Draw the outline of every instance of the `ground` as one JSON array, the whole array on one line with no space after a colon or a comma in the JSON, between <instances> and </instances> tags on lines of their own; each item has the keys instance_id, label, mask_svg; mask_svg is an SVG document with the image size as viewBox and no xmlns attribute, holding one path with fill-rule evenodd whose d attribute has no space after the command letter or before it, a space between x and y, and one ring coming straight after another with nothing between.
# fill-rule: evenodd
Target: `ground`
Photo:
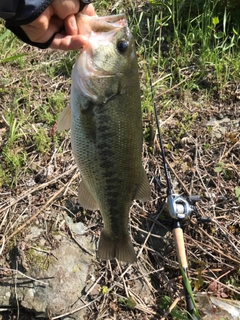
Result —
<instances>
[{"instance_id":1,"label":"ground","mask_svg":"<svg viewBox=\"0 0 240 320\"><path fill-rule=\"evenodd\" d=\"M210 319L221 318L210 302L210 296L235 300L240 300L240 252L239 247L240 231L240 99L239 90L240 80L228 80L221 86L214 75L212 65L202 72L201 79L192 87L183 86L201 72L201 67L196 64L177 69L182 80L172 85L164 80L164 74L150 69L153 80L154 95L173 192L187 198L191 195L200 195L200 200L196 203L197 211L182 222L188 262L188 275L202 319L207 314ZM50 251L60 245L54 238L55 233L61 232L70 237L69 230L64 223L63 212L69 212L75 222L83 222L92 236L93 241L97 241L102 227L102 220L99 212L84 211L77 203L77 189L79 174L71 153L69 133L56 133L55 126L59 112L69 103L70 71L77 53L65 53L48 50L44 52L19 43L11 45L11 50L1 52L0 81L0 205L1 266L0 275L3 279L11 275L10 252L20 245L29 231L29 226L40 225L46 229L44 236L47 240L46 250ZM88 295L85 319L186 319L182 277L177 260L176 251L171 231L172 222L165 205L167 186L152 107L154 102L146 99L146 92L150 92L150 86L146 78L144 55L138 51L140 79L143 97L143 128L144 134L143 163L151 185L152 199L146 203L134 202L130 212L130 226L138 262L130 266L116 262L103 262L93 259L89 275L94 284ZM5 319L15 319L18 315L16 309L2 313ZM28 319L33 315L20 307L20 319ZM31 244L25 244L26 259L31 260ZM5 61L14 51L16 58ZM143 284L140 288L137 279Z\"/></svg>"}]
</instances>

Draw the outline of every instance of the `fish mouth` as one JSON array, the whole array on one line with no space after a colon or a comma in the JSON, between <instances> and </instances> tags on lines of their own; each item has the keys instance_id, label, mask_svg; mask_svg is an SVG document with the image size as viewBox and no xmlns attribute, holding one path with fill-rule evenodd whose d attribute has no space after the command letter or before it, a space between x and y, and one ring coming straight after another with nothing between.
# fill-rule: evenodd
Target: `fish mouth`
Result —
<instances>
[{"instance_id":1,"label":"fish mouth","mask_svg":"<svg viewBox=\"0 0 240 320\"><path fill-rule=\"evenodd\" d=\"M88 38L91 34L93 32L101 33L102 32L106 33L107 32L119 27L123 27L127 26L127 21L124 14L120 14L116 15L100 17L98 16L90 16L80 13L79 12L76 16L76 20L79 34L83 35Z\"/></svg>"},{"instance_id":2,"label":"fish mouth","mask_svg":"<svg viewBox=\"0 0 240 320\"><path fill-rule=\"evenodd\" d=\"M114 15L99 17L99 20L105 21L110 24L114 27L122 27L126 26L126 19L125 14L116 14L118 15Z\"/></svg>"},{"instance_id":3,"label":"fish mouth","mask_svg":"<svg viewBox=\"0 0 240 320\"><path fill-rule=\"evenodd\" d=\"M91 27L92 27L92 31L97 32L107 32L116 28L121 27L125 27L127 24L126 18L124 14L117 14L119 15L106 16L100 17L96 17L92 18L92 22Z\"/></svg>"}]
</instances>

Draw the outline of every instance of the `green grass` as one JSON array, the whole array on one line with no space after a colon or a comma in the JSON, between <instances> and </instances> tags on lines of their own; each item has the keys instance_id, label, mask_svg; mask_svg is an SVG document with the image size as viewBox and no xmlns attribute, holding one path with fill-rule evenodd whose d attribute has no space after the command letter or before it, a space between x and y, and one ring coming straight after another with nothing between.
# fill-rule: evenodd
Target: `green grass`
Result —
<instances>
[{"instance_id":1,"label":"green grass","mask_svg":"<svg viewBox=\"0 0 240 320\"><path fill-rule=\"evenodd\" d=\"M0 112L3 120L2 124L0 150L1 157L0 174L0 186L7 186L16 187L20 182L19 178L31 170L27 165L31 161L33 149L40 158L43 154L47 155L53 148L57 147L62 139L63 134L58 133L50 134L51 130L56 122L61 111L65 107L68 102L68 94L70 82L71 69L75 59L76 53L63 54L61 57L48 53L48 60L45 53L32 48L28 48L24 45L0 23L0 61L1 65L0 94L1 101ZM52 87L49 91L49 83Z\"/></svg>"},{"instance_id":2,"label":"green grass","mask_svg":"<svg viewBox=\"0 0 240 320\"><path fill-rule=\"evenodd\" d=\"M239 66L235 65L239 58L238 44L239 42L239 32L231 25L232 21L230 15L226 9L221 14L217 14L217 0L214 6L212 2L203 2L198 7L194 7L187 1L170 1L164 2L151 0L145 8L146 13L142 14L144 9L134 12L134 3L132 0L132 14L130 20L134 34L137 39L138 49L141 59L141 64L146 61L151 69L153 78L169 72L169 77L165 78L166 87L173 86L177 83L184 81L184 89L194 89L199 86L204 79L204 75L210 71L218 89L222 89L228 81L234 78L239 78ZM186 80L186 69L196 68L190 78Z\"/></svg>"},{"instance_id":3,"label":"green grass","mask_svg":"<svg viewBox=\"0 0 240 320\"><path fill-rule=\"evenodd\" d=\"M188 318L187 312L185 310L181 310L180 308L176 306L171 310L170 314L174 320L178 319L181 320L187 320ZM160 311L165 310L171 306L171 301L170 297L166 296L162 296L164 297L161 297L158 307Z\"/></svg>"}]
</instances>

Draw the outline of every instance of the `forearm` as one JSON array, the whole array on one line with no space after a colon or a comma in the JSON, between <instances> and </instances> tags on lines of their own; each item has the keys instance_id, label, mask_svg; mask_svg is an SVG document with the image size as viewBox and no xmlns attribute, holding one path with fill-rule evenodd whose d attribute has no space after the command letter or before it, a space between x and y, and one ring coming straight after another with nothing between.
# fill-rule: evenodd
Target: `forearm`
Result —
<instances>
[{"instance_id":1,"label":"forearm","mask_svg":"<svg viewBox=\"0 0 240 320\"><path fill-rule=\"evenodd\" d=\"M54 0L46 0L42 1L32 0L0 0L0 17L6 20L7 24L8 24L12 26L17 26L30 23L36 19L53 1Z\"/></svg>"},{"instance_id":2,"label":"forearm","mask_svg":"<svg viewBox=\"0 0 240 320\"><path fill-rule=\"evenodd\" d=\"M13 18L16 14L18 6L18 5L20 1L13 0L9 0L7 1L1 0L0 5L0 17L6 20L9 19Z\"/></svg>"},{"instance_id":3,"label":"forearm","mask_svg":"<svg viewBox=\"0 0 240 320\"><path fill-rule=\"evenodd\" d=\"M0 17L7 21L7 25L16 26L27 24L35 20L54 0L0 0ZM84 7L85 5L91 3L91 0L79 0L80 4L80 12Z\"/></svg>"}]
</instances>

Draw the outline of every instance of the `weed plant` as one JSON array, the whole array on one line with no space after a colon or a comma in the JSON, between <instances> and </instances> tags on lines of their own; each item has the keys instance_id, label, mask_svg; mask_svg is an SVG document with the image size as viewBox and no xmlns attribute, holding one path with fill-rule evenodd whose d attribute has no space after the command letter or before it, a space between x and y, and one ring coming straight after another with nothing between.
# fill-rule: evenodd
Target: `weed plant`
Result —
<instances>
[{"instance_id":1,"label":"weed plant","mask_svg":"<svg viewBox=\"0 0 240 320\"><path fill-rule=\"evenodd\" d=\"M239 77L239 67L236 63L239 59L239 52L238 48L239 40L239 27L236 22L232 17L233 10L229 12L229 6L223 7L220 1L199 1L195 2L185 1L168 1L150 0L139 7L136 1L131 1L131 10L129 10L129 17L131 28L137 40L137 45L141 66L145 61L150 68L152 76L157 82L156 89L163 89L166 82L166 89L184 81L184 90L189 89L189 90L196 89L204 83L206 74L214 78L216 86L221 89L229 82ZM188 73L191 73L191 77L187 78Z\"/></svg>"},{"instance_id":2,"label":"weed plant","mask_svg":"<svg viewBox=\"0 0 240 320\"><path fill-rule=\"evenodd\" d=\"M60 59L49 53L40 51L34 48L30 48L23 44L0 23L0 94L1 98L0 113L1 114L0 123L1 136L0 143L0 186L7 186L16 187L20 181L19 177L31 171L31 167L27 165L31 161L32 155L32 151L37 152L40 157L59 145L59 139L63 134L54 134L49 137L49 133L56 122L59 114L66 105L68 98L66 91L69 91L71 69L70 62L74 63L74 57L77 53L70 53L66 58L66 54L62 55ZM55 89L50 91L47 81L51 82ZM50 59L45 60L45 55L49 55ZM61 83L66 77L66 84ZM49 80L43 80L47 76ZM61 92L62 87L66 88Z\"/></svg>"}]
</instances>

